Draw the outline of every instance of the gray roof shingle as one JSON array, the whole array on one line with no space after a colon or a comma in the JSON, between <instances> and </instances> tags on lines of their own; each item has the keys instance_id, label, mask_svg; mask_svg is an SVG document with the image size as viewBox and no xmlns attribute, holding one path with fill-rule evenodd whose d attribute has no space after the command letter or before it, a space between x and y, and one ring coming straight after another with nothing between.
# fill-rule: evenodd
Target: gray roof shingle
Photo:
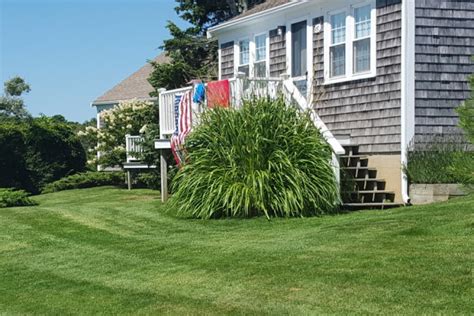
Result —
<instances>
[{"instance_id":1,"label":"gray roof shingle","mask_svg":"<svg viewBox=\"0 0 474 316\"><path fill-rule=\"evenodd\" d=\"M148 99L150 98L149 94L154 91L154 89L147 80L153 70L152 64L148 63L128 77L96 99L92 104L103 104L108 102L113 103L120 101L134 99ZM164 52L155 58L154 61L158 63L167 63L171 60Z\"/></svg>"}]
</instances>

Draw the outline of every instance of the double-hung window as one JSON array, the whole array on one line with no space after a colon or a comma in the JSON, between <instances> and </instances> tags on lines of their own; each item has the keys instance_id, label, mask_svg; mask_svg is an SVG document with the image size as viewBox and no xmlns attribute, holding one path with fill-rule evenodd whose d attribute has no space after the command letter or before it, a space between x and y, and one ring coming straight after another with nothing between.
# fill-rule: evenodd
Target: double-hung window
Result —
<instances>
[{"instance_id":1,"label":"double-hung window","mask_svg":"<svg viewBox=\"0 0 474 316\"><path fill-rule=\"evenodd\" d=\"M374 0L371 0L364 3L352 6L346 7L341 10L328 13L325 25L325 58L325 81L328 83L364 78L374 76L376 71L375 29L376 25Z\"/></svg>"},{"instance_id":2,"label":"double-hung window","mask_svg":"<svg viewBox=\"0 0 474 316\"><path fill-rule=\"evenodd\" d=\"M250 41L247 39L243 40L239 40L239 62L238 71L241 72L245 73L246 76L249 76L250 53Z\"/></svg>"},{"instance_id":3,"label":"double-hung window","mask_svg":"<svg viewBox=\"0 0 474 316\"><path fill-rule=\"evenodd\" d=\"M371 27L371 5L364 5L366 6L358 7L354 8L354 21L355 25L354 30L353 53L353 71L355 74L370 71L370 63Z\"/></svg>"},{"instance_id":4,"label":"double-hung window","mask_svg":"<svg viewBox=\"0 0 474 316\"><path fill-rule=\"evenodd\" d=\"M340 13L334 14L330 16L331 24L331 32L330 36L331 40L330 49L330 77L338 77L346 75L346 15L345 11Z\"/></svg>"},{"instance_id":5,"label":"double-hung window","mask_svg":"<svg viewBox=\"0 0 474 316\"><path fill-rule=\"evenodd\" d=\"M266 45L267 38L266 34L260 34L262 35L255 36L255 50L254 73L254 77L261 78L265 78L267 73L267 64L266 66L267 58L267 43Z\"/></svg>"}]
</instances>

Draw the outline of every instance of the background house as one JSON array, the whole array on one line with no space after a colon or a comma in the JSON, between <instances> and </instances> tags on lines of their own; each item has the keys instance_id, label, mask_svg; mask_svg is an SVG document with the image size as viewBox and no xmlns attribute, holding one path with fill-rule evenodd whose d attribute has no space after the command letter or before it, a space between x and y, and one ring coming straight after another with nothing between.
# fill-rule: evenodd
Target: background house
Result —
<instances>
[{"instance_id":1,"label":"background house","mask_svg":"<svg viewBox=\"0 0 474 316\"><path fill-rule=\"evenodd\" d=\"M157 98L155 97L150 97L150 93L154 92L155 90L148 81L148 79L153 69L152 65L148 61L145 65L119 83L92 102L91 105L97 109L97 124L99 129L101 124L99 112L111 108L117 105L122 101L135 99L156 102ZM158 63L169 63L169 58L163 53L154 58L154 61Z\"/></svg>"}]
</instances>

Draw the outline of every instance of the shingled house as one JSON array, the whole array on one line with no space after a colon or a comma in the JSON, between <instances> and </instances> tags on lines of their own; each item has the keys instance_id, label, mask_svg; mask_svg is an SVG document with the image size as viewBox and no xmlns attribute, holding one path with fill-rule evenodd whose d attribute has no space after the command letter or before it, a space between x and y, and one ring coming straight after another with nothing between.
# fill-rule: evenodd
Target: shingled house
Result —
<instances>
[{"instance_id":1,"label":"shingled house","mask_svg":"<svg viewBox=\"0 0 474 316\"><path fill-rule=\"evenodd\" d=\"M431 135L447 135L461 133L457 126L458 120L454 109L470 95L466 77L474 72L471 57L474 53L474 1L458 0L325 0L303 1L269 0L237 17L210 29L208 35L219 41L219 78L234 78L240 72L251 78L288 76L317 111L318 115L339 142L346 147L346 154L341 157L341 161L358 182L359 196L374 197L379 194L378 201L408 202L407 182L402 172L402 165L405 161L407 147L412 140L421 141Z\"/></svg>"}]
</instances>

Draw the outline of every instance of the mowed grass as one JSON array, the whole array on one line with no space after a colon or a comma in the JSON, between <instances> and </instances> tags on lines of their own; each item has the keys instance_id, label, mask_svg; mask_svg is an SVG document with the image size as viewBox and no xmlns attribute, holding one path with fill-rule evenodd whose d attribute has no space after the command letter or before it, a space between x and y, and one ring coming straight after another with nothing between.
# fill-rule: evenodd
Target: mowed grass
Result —
<instances>
[{"instance_id":1,"label":"mowed grass","mask_svg":"<svg viewBox=\"0 0 474 316\"><path fill-rule=\"evenodd\" d=\"M36 197L40 205L32 207L0 209L0 314L250 314L382 313L387 314L472 314L472 259L474 216L474 196L467 197L431 206L404 208L388 211L370 211L316 218L229 220L195 220L179 219L166 215L156 192L144 190L129 191L111 188L95 188L54 193Z\"/></svg>"}]
</instances>

